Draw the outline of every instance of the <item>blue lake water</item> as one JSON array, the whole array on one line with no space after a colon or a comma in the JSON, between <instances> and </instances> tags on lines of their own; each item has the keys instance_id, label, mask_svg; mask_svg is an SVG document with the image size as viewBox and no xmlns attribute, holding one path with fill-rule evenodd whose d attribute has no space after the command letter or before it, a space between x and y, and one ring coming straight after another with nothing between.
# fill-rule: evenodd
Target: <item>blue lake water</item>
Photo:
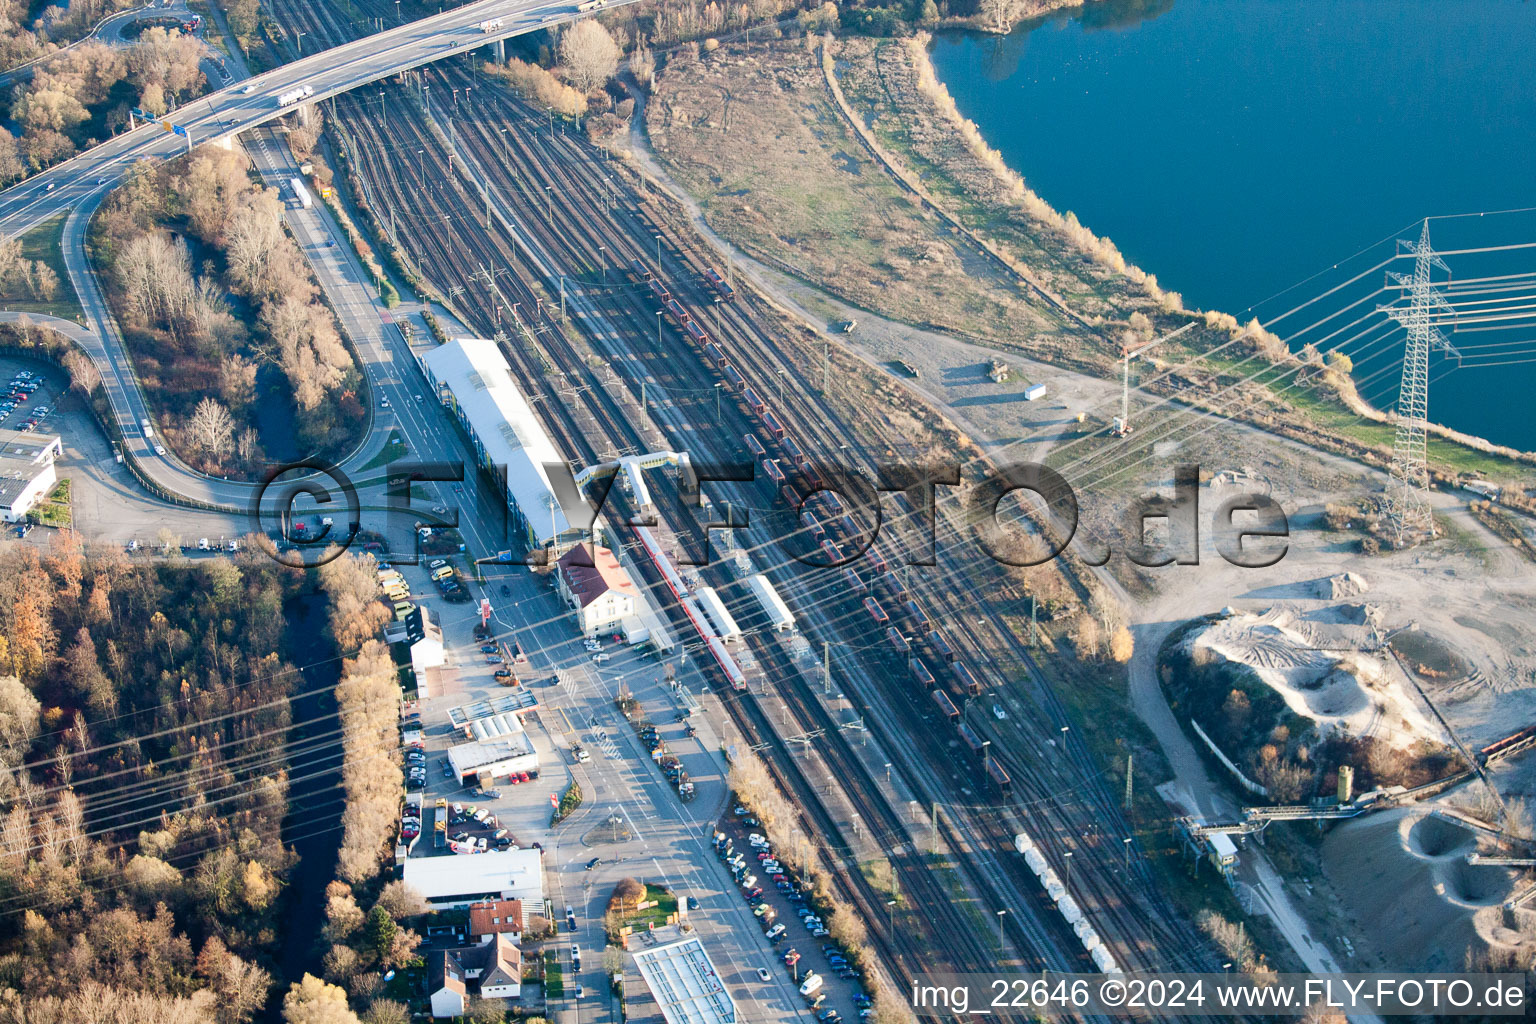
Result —
<instances>
[{"instance_id":1,"label":"blue lake water","mask_svg":"<svg viewBox=\"0 0 1536 1024\"><path fill-rule=\"evenodd\" d=\"M1422 217L1536 207L1536 90L1531 87L1536 41L1536 4L1499 0L1113 0L1020 27L1006 38L973 34L941 34L931 47L934 65L962 111L1046 201L1077 216L1193 306L1268 318L1356 272L1374 290L1394 237L1416 238ZM1429 418L1501 443L1536 450L1536 416L1528 410L1536 384L1536 359L1536 319L1450 337L1466 353L1461 367L1436 357ZM1456 250L1536 241L1536 214L1431 219L1435 248ZM1345 346L1360 355L1356 375L1367 398L1389 407L1396 395L1395 347L1383 331ZM1448 256L1453 279L1536 271L1536 249ZM1280 327L1282 336L1306 321L1297 316ZM1363 250L1368 251L1339 271L1329 269Z\"/></svg>"}]
</instances>

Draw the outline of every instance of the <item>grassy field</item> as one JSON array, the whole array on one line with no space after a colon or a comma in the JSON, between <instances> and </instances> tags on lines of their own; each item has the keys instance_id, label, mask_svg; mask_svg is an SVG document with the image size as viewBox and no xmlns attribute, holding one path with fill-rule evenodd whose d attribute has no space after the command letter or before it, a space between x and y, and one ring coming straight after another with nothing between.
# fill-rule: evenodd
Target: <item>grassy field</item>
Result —
<instances>
[{"instance_id":1,"label":"grassy field","mask_svg":"<svg viewBox=\"0 0 1536 1024\"><path fill-rule=\"evenodd\" d=\"M39 524L59 528L66 528L72 526L72 510L70 502L70 481L66 478L60 480L44 501L38 504L32 512Z\"/></svg>"},{"instance_id":2,"label":"grassy field","mask_svg":"<svg viewBox=\"0 0 1536 1024\"><path fill-rule=\"evenodd\" d=\"M62 251L62 238L67 212L62 212L20 236L23 258L46 263L58 277L59 285L54 299L46 301L14 296L5 298L3 305L8 310L41 313L74 320L83 312L67 274Z\"/></svg>"},{"instance_id":3,"label":"grassy field","mask_svg":"<svg viewBox=\"0 0 1536 1024\"><path fill-rule=\"evenodd\" d=\"M398 431L392 431L387 444L381 451L362 465L361 469L369 470L381 467L408 454L409 448L402 439Z\"/></svg>"}]
</instances>

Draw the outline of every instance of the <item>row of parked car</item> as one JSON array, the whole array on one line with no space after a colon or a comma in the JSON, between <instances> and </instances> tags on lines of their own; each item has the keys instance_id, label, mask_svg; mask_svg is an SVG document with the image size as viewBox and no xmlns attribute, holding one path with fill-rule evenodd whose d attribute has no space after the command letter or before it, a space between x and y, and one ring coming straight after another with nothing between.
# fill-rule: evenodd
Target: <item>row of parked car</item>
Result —
<instances>
[{"instance_id":1,"label":"row of parked car","mask_svg":"<svg viewBox=\"0 0 1536 1024\"><path fill-rule=\"evenodd\" d=\"M765 927L765 937L776 946L788 938L786 924L776 920L777 911L764 901L758 873L771 881L784 899L791 904L803 927L814 938L828 938L829 932L818 911L809 905L794 873L781 864L767 838L756 832L747 833L746 840L749 852L737 852L734 841L723 831L717 831L714 836L717 851L732 871L734 880L742 887L755 915ZM840 1024L842 1016L834 1009L821 1010L826 994L822 977L813 971L800 978L800 989L823 1024ZM822 947L829 973L857 983L862 976L842 948L830 943ZM783 964L798 972L803 954L791 947L782 956ZM734 813L743 825L754 827L760 824L745 806L735 806ZM870 999L859 992L854 999L862 1019L873 1015ZM768 981L767 971L759 969L759 976Z\"/></svg>"},{"instance_id":2,"label":"row of parked car","mask_svg":"<svg viewBox=\"0 0 1536 1024\"><path fill-rule=\"evenodd\" d=\"M46 383L46 378L26 370L19 370L9 383L9 391L0 400L0 424L8 419L19 406L29 400L35 391ZM33 409L29 416L14 428L26 432L33 430L53 410L45 405L39 405Z\"/></svg>"}]
</instances>

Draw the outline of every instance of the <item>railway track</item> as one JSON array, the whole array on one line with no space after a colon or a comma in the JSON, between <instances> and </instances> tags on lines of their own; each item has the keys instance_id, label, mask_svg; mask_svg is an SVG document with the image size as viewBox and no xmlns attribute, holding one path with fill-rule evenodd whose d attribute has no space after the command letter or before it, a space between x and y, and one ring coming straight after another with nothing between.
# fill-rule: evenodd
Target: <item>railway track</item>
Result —
<instances>
[{"instance_id":1,"label":"railway track","mask_svg":"<svg viewBox=\"0 0 1536 1024\"><path fill-rule=\"evenodd\" d=\"M505 169L510 177L496 186L519 212L518 220L547 247L559 247L569 265L579 262L590 268L606 267L610 252L616 257L623 247L644 252L642 233L662 234L664 256L674 264L673 282L692 280L692 288L680 292L696 303L701 300L697 265L689 259L690 244L665 227L665 218L649 217L642 228L638 219L647 215L624 199L616 204L637 216L626 225L617 223L615 189L610 181L605 189L581 164L591 159L577 140L547 137L547 146L534 147L538 129L534 117L509 118L510 132L498 131L500 147L487 135L485 126L463 125L465 145L492 154L510 148L517 157ZM554 303L547 281L542 288L525 280L518 264L518 247L475 237L496 232L425 231L417 237L422 267L450 293L461 288L462 308L494 309L510 302L541 312ZM595 461L603 456L586 439L602 437L644 445L618 401L611 397L588 365L570 361L567 354L576 348L557 320L540 315L526 346L514 347L516 359L533 380L554 363L568 389L602 396L582 399L592 419L584 424L571 415L549 416L566 424L555 431L568 453ZM751 351L762 366L779 366L792 383L788 400L780 387L779 407L794 409L798 424L838 423L842 415L816 399L804 363L790 362L770 344L754 318L765 316L764 310L745 312L732 303L722 314L720 304L710 303L716 311L716 330L724 344ZM473 195L437 160L432 174L421 173L409 186L392 188L392 202L411 212L418 223L466 226L479 221ZM359 159L360 170L375 185L401 176L400 167L410 166L409 147L416 146L423 168L426 154L440 156L440 140L421 133L412 136L398 131L399 122L412 120L410 108L395 95L387 97L382 112L386 144L394 147L393 159L379 150ZM698 366L695 359L673 357L679 346L669 330L661 332L654 350L637 353L647 367L660 360L681 368L663 380L675 380L679 412L694 420L704 419L709 402L692 396L715 393L715 381L685 369ZM649 338L651 325L637 290L605 280L610 272L597 270L597 280L577 281L585 293L604 301L603 316L627 328L635 338ZM802 778L795 782L794 759L764 720L752 723L752 735L769 738L775 752L773 767L800 797L809 815L819 804L814 789ZM893 836L906 834L896 811L887 805L873 782L855 772L857 796L862 805L875 810ZM830 720L818 716L820 705L811 694L796 693L796 713L802 726L826 728ZM361 101L347 100L337 104L341 119L359 138L366 126L381 127L364 109L347 109ZM951 896L941 891L923 890L924 871L903 874L904 891L933 897L933 906L947 907ZM950 837L955 843L977 845L1008 839L1000 833L1001 822L988 823L980 841L967 836L955 825ZM882 916L867 891L855 899L876 931ZM921 708L908 708L904 724L921 726L916 736L932 730ZM765 661L787 671L784 678L798 678L792 667L777 660L785 656L771 643ZM1021 933L1015 940L1035 949L1049 936ZM930 759L954 762L953 752L931 743ZM307 8L311 28L327 35L337 27L320 28L313 8ZM560 407L560 389L546 390L547 408ZM539 229L538 188L545 190L544 229ZM1034 887L1032 875L1012 878L1024 892ZM470 318L494 329L502 319L499 312L488 325L483 314ZM751 714L740 710L756 702L730 701L741 718ZM973 945L967 952L992 960L992 952ZM831 747L847 744L834 726L826 735L839 738ZM996 878L979 880L984 890L997 884ZM819 442L843 444L834 437L818 436ZM859 764L856 757L843 763L852 770ZM554 204L554 190L559 189L561 202ZM631 392L628 408L638 407ZM846 756L846 749L833 753L834 758ZM910 962L930 962L919 955ZM926 944L919 953L936 948ZM770 309L765 318L777 319ZM740 455L739 447L728 454Z\"/></svg>"}]
</instances>

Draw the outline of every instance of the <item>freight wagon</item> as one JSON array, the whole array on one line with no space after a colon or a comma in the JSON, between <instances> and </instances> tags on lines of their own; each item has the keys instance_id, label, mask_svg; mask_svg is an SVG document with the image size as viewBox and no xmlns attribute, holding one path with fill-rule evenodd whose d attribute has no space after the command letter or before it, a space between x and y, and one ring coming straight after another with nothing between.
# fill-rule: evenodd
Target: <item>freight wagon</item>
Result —
<instances>
[{"instance_id":1,"label":"freight wagon","mask_svg":"<svg viewBox=\"0 0 1536 1024\"><path fill-rule=\"evenodd\" d=\"M888 627L886 631L887 637L894 649L901 653L905 654L910 651L910 647L906 639L901 632L894 627Z\"/></svg>"},{"instance_id":2,"label":"freight wagon","mask_svg":"<svg viewBox=\"0 0 1536 1024\"><path fill-rule=\"evenodd\" d=\"M905 611L912 617L920 632L926 632L932 627L926 615L915 601L909 600L904 605Z\"/></svg>"},{"instance_id":3,"label":"freight wagon","mask_svg":"<svg viewBox=\"0 0 1536 1024\"><path fill-rule=\"evenodd\" d=\"M744 387L741 393L743 400L750 411L757 416L761 416L766 410L765 404L753 389L749 387Z\"/></svg>"},{"instance_id":4,"label":"freight wagon","mask_svg":"<svg viewBox=\"0 0 1536 1024\"><path fill-rule=\"evenodd\" d=\"M645 282L651 280L653 275L649 269L640 258L635 258L630 260L629 267L629 271L632 277L638 282Z\"/></svg>"},{"instance_id":5,"label":"freight wagon","mask_svg":"<svg viewBox=\"0 0 1536 1024\"><path fill-rule=\"evenodd\" d=\"M947 641L939 631L934 630L927 633L928 646L946 663L952 663L955 659L955 653Z\"/></svg>"},{"instance_id":6,"label":"freight wagon","mask_svg":"<svg viewBox=\"0 0 1536 1024\"><path fill-rule=\"evenodd\" d=\"M744 394L747 390L745 381L741 374L732 366L726 365L723 369L727 384L730 389Z\"/></svg>"},{"instance_id":7,"label":"freight wagon","mask_svg":"<svg viewBox=\"0 0 1536 1024\"><path fill-rule=\"evenodd\" d=\"M744 441L748 449L753 453L754 457L762 457L765 453L765 448L757 438L752 434L748 434L744 436Z\"/></svg>"},{"instance_id":8,"label":"freight wagon","mask_svg":"<svg viewBox=\"0 0 1536 1024\"><path fill-rule=\"evenodd\" d=\"M708 343L708 337L704 331L700 328L696 322L690 320L685 323L685 329L691 339L700 345Z\"/></svg>"},{"instance_id":9,"label":"freight wagon","mask_svg":"<svg viewBox=\"0 0 1536 1024\"><path fill-rule=\"evenodd\" d=\"M803 505L803 500L797 491L791 485L786 484L780 488L780 496L789 508L797 511L801 509Z\"/></svg>"},{"instance_id":10,"label":"freight wagon","mask_svg":"<svg viewBox=\"0 0 1536 1024\"><path fill-rule=\"evenodd\" d=\"M729 365L729 361L723 352L716 343L710 342L705 345L705 351L706 355L717 368L723 368Z\"/></svg>"},{"instance_id":11,"label":"freight wagon","mask_svg":"<svg viewBox=\"0 0 1536 1024\"><path fill-rule=\"evenodd\" d=\"M820 543L819 547L821 551L828 559L828 565L838 565L844 561L843 554L840 548L832 541L824 538Z\"/></svg>"},{"instance_id":12,"label":"freight wagon","mask_svg":"<svg viewBox=\"0 0 1536 1024\"><path fill-rule=\"evenodd\" d=\"M844 572L844 577L845 583L852 592L857 593L865 593L867 590L867 586L859 575L851 568L847 568Z\"/></svg>"},{"instance_id":13,"label":"freight wagon","mask_svg":"<svg viewBox=\"0 0 1536 1024\"><path fill-rule=\"evenodd\" d=\"M800 517L800 521L803 528L810 533L813 538L819 541L825 535L825 531L812 512L808 511L801 511Z\"/></svg>"},{"instance_id":14,"label":"freight wagon","mask_svg":"<svg viewBox=\"0 0 1536 1024\"><path fill-rule=\"evenodd\" d=\"M982 686L967 665L963 662L954 662L953 668L956 675L965 691L972 696L980 695L982 691Z\"/></svg>"},{"instance_id":15,"label":"freight wagon","mask_svg":"<svg viewBox=\"0 0 1536 1024\"><path fill-rule=\"evenodd\" d=\"M776 439L782 439L785 435L785 430L774 413L765 409L760 414L761 421L768 434Z\"/></svg>"},{"instance_id":16,"label":"freight wagon","mask_svg":"<svg viewBox=\"0 0 1536 1024\"><path fill-rule=\"evenodd\" d=\"M691 318L687 310L674 298L670 298L666 300L666 310L680 328L687 323Z\"/></svg>"},{"instance_id":17,"label":"freight wagon","mask_svg":"<svg viewBox=\"0 0 1536 1024\"><path fill-rule=\"evenodd\" d=\"M876 574L885 574L888 570L888 564L886 560L871 547L866 554L867 559Z\"/></svg>"},{"instance_id":18,"label":"freight wagon","mask_svg":"<svg viewBox=\"0 0 1536 1024\"><path fill-rule=\"evenodd\" d=\"M727 300L734 298L734 288L724 280L716 270L710 268L705 272L705 277L709 284Z\"/></svg>"},{"instance_id":19,"label":"freight wagon","mask_svg":"<svg viewBox=\"0 0 1536 1024\"><path fill-rule=\"evenodd\" d=\"M966 724L962 722L958 727L958 732L969 748L971 752L979 756L983 751L983 743L974 731Z\"/></svg>"},{"instance_id":20,"label":"freight wagon","mask_svg":"<svg viewBox=\"0 0 1536 1024\"><path fill-rule=\"evenodd\" d=\"M780 446L786 456L790 458L792 462L797 465L805 461L804 453L798 444L793 438L787 437L782 439Z\"/></svg>"},{"instance_id":21,"label":"freight wagon","mask_svg":"<svg viewBox=\"0 0 1536 1024\"><path fill-rule=\"evenodd\" d=\"M889 622L889 618L887 614L875 599L867 597L864 601L864 607L875 621L879 624L884 625Z\"/></svg>"},{"instance_id":22,"label":"freight wagon","mask_svg":"<svg viewBox=\"0 0 1536 1024\"><path fill-rule=\"evenodd\" d=\"M946 693L941 690L934 690L931 697L941 710L952 722L959 719L960 713Z\"/></svg>"},{"instance_id":23,"label":"freight wagon","mask_svg":"<svg viewBox=\"0 0 1536 1024\"><path fill-rule=\"evenodd\" d=\"M987 761L987 773L999 791L1005 793L1009 790L1011 783L1009 775L994 758Z\"/></svg>"},{"instance_id":24,"label":"freight wagon","mask_svg":"<svg viewBox=\"0 0 1536 1024\"><path fill-rule=\"evenodd\" d=\"M914 677L926 688L932 688L935 684L935 680L931 672L923 661L919 659L913 659L911 662L911 671Z\"/></svg>"},{"instance_id":25,"label":"freight wagon","mask_svg":"<svg viewBox=\"0 0 1536 1024\"><path fill-rule=\"evenodd\" d=\"M761 460L763 465L765 474L776 484L783 484L786 478L783 472L779 467L776 460L765 458Z\"/></svg>"},{"instance_id":26,"label":"freight wagon","mask_svg":"<svg viewBox=\"0 0 1536 1024\"><path fill-rule=\"evenodd\" d=\"M671 296L669 291L659 279L653 278L650 281L650 288L654 296L659 301L665 303L671 301Z\"/></svg>"}]
</instances>

